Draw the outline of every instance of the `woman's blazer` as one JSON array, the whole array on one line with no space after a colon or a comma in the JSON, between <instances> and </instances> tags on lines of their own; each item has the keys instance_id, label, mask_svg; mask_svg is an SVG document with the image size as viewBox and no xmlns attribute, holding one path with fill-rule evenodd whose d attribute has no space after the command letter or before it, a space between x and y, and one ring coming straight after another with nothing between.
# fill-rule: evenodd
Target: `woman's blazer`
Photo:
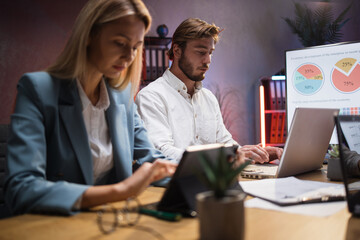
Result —
<instances>
[{"instance_id":1,"label":"woman's blazer","mask_svg":"<svg viewBox=\"0 0 360 240\"><path fill-rule=\"evenodd\" d=\"M30 212L41 212L63 214L70 214L74 213L72 208L75 202L89 186L94 185L92 159L89 142L82 114L82 104L78 92L76 81L55 78L44 72L26 73L18 83L18 91L15 110L11 117L11 127L7 153L8 175L5 184L5 202L14 214ZM110 102L110 106L105 112L113 148L114 169L109 174L97 184L108 184L121 181L130 176L132 171L147 161L151 162L157 158L163 158L162 154L154 148L147 136L146 131L138 114L130 92L131 88L130 84L125 90L119 91L107 85Z\"/></svg>"}]
</instances>

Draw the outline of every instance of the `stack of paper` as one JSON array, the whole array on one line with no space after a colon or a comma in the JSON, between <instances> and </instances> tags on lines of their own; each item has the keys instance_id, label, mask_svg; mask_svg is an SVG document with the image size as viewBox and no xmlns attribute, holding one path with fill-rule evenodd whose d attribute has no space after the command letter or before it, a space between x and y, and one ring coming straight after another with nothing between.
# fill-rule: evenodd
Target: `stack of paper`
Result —
<instances>
[{"instance_id":1,"label":"stack of paper","mask_svg":"<svg viewBox=\"0 0 360 240\"><path fill-rule=\"evenodd\" d=\"M344 186L341 184L327 183L315 181L304 180L300 180L294 177L287 177L289 178L268 179L253 181L245 181L240 183L245 192L252 196L260 198L260 199L252 199L245 203L245 207L253 207L270 209L283 211L297 213L321 216L326 216L342 209L347 206L344 201L332 203L323 203L326 202L338 200L343 200L345 196ZM280 207L283 206L289 206L291 205L295 205L290 207ZM264 203L261 199L268 201ZM306 209L311 209L311 211L306 211ZM316 204L308 204L316 202ZM309 203L307 204L301 204L303 203ZM319 204L321 202L324 204Z\"/></svg>"}]
</instances>

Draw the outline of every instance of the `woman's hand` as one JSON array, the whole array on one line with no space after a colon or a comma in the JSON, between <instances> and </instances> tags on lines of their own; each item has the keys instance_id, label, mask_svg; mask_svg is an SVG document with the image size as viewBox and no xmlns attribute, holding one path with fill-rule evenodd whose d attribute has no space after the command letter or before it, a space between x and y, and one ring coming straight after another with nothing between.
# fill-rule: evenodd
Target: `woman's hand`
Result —
<instances>
[{"instance_id":1,"label":"woman's hand","mask_svg":"<svg viewBox=\"0 0 360 240\"><path fill-rule=\"evenodd\" d=\"M167 160L158 159L152 163L147 162L142 164L133 175L122 181L118 183L110 185L92 186L87 189L82 196L81 203L81 208L87 208L97 206L102 204L125 200L130 197L136 196L140 194L151 182L159 180L165 177L172 176L176 169L177 164L171 162Z\"/></svg>"},{"instance_id":2,"label":"woman's hand","mask_svg":"<svg viewBox=\"0 0 360 240\"><path fill-rule=\"evenodd\" d=\"M168 177L173 175L175 171L178 164L167 161L169 160L164 160L158 159L153 163L151 167L152 177L150 182L157 181L165 177Z\"/></svg>"},{"instance_id":3,"label":"woman's hand","mask_svg":"<svg viewBox=\"0 0 360 240\"><path fill-rule=\"evenodd\" d=\"M140 168L137 169L132 176L127 179L123 181L127 186L129 193L133 196L137 196L152 182L162 179L162 178L172 176L176 169L177 164L171 162L167 160L158 159L152 163L146 162L142 164Z\"/></svg>"}]
</instances>

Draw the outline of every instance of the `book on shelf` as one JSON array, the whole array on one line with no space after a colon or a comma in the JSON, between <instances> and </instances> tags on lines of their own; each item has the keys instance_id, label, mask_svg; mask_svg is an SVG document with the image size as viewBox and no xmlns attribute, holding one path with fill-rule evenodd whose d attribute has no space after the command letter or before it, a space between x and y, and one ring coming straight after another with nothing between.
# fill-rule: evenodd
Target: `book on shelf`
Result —
<instances>
[{"instance_id":1,"label":"book on shelf","mask_svg":"<svg viewBox=\"0 0 360 240\"><path fill-rule=\"evenodd\" d=\"M146 66L146 80L150 80L151 78L151 53L150 49L146 48L148 49L145 49Z\"/></svg>"},{"instance_id":2,"label":"book on shelf","mask_svg":"<svg viewBox=\"0 0 360 240\"><path fill-rule=\"evenodd\" d=\"M164 71L169 68L169 62L170 60L168 54L168 49L164 49Z\"/></svg>"},{"instance_id":3,"label":"book on shelf","mask_svg":"<svg viewBox=\"0 0 360 240\"><path fill-rule=\"evenodd\" d=\"M282 138L281 140L282 135L282 131L283 119L283 112L278 112L277 115L278 115L277 124L277 134L276 143L282 143Z\"/></svg>"},{"instance_id":4,"label":"book on shelf","mask_svg":"<svg viewBox=\"0 0 360 240\"><path fill-rule=\"evenodd\" d=\"M281 81L282 93L282 109L286 109L286 81L284 80Z\"/></svg>"},{"instance_id":5,"label":"book on shelf","mask_svg":"<svg viewBox=\"0 0 360 240\"><path fill-rule=\"evenodd\" d=\"M157 68L156 74L156 78L157 78L162 75L163 71L162 72L163 64L163 58L162 49L158 48L155 49L157 55L157 59L156 70Z\"/></svg>"},{"instance_id":6,"label":"book on shelf","mask_svg":"<svg viewBox=\"0 0 360 240\"><path fill-rule=\"evenodd\" d=\"M278 80L275 81L276 95L276 101L277 99L276 105L276 109L282 109L282 95L281 82Z\"/></svg>"},{"instance_id":7,"label":"book on shelf","mask_svg":"<svg viewBox=\"0 0 360 240\"><path fill-rule=\"evenodd\" d=\"M281 135L280 143L285 143L287 135L287 131L286 116L286 112L284 112L282 113L283 117L282 120Z\"/></svg>"},{"instance_id":8,"label":"book on shelf","mask_svg":"<svg viewBox=\"0 0 360 240\"><path fill-rule=\"evenodd\" d=\"M270 114L265 114L265 143L270 143L271 131L271 125L272 115Z\"/></svg>"},{"instance_id":9,"label":"book on shelf","mask_svg":"<svg viewBox=\"0 0 360 240\"><path fill-rule=\"evenodd\" d=\"M152 76L151 79L154 80L157 78L158 71L157 67L158 61L157 49L156 48L152 48L151 51L152 64L151 69L152 72L151 75Z\"/></svg>"},{"instance_id":10,"label":"book on shelf","mask_svg":"<svg viewBox=\"0 0 360 240\"><path fill-rule=\"evenodd\" d=\"M270 102L270 107L269 109L273 110L277 108L277 101L276 96L275 85L274 81L269 81L269 90L268 88L269 92Z\"/></svg>"},{"instance_id":11,"label":"book on shelf","mask_svg":"<svg viewBox=\"0 0 360 240\"><path fill-rule=\"evenodd\" d=\"M268 143L277 143L278 133L278 127L277 123L278 119L278 113L276 112L272 112L271 115L271 121L270 138L270 142Z\"/></svg>"},{"instance_id":12,"label":"book on shelf","mask_svg":"<svg viewBox=\"0 0 360 240\"><path fill-rule=\"evenodd\" d=\"M141 80L143 81L147 80L147 64L148 64L146 60L146 51L147 50L143 49L142 67Z\"/></svg>"}]
</instances>

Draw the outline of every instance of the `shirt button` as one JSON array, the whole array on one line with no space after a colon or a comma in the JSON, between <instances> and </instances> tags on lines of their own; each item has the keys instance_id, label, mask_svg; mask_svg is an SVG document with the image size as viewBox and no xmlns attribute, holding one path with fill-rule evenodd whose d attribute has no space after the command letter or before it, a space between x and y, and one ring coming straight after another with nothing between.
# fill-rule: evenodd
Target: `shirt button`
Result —
<instances>
[{"instance_id":1,"label":"shirt button","mask_svg":"<svg viewBox=\"0 0 360 240\"><path fill-rule=\"evenodd\" d=\"M196 140L197 139L200 137L196 136Z\"/></svg>"},{"instance_id":2,"label":"shirt button","mask_svg":"<svg viewBox=\"0 0 360 240\"><path fill-rule=\"evenodd\" d=\"M196 113L194 117L197 118L197 114Z\"/></svg>"},{"instance_id":3,"label":"shirt button","mask_svg":"<svg viewBox=\"0 0 360 240\"><path fill-rule=\"evenodd\" d=\"M186 90L185 86L184 88L183 86L183 90Z\"/></svg>"},{"instance_id":4,"label":"shirt button","mask_svg":"<svg viewBox=\"0 0 360 240\"><path fill-rule=\"evenodd\" d=\"M180 93L180 90L177 91Z\"/></svg>"}]
</instances>

